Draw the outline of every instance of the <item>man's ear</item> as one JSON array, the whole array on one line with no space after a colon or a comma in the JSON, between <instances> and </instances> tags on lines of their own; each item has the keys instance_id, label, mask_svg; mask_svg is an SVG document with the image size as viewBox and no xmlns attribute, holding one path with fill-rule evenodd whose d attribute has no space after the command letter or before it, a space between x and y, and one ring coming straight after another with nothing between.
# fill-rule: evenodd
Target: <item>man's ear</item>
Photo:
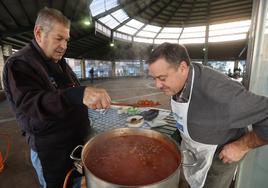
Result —
<instances>
[{"instance_id":1,"label":"man's ear","mask_svg":"<svg viewBox=\"0 0 268 188\"><path fill-rule=\"evenodd\" d=\"M42 42L41 41L42 30L41 26L38 26L38 25L34 27L34 33L35 39L37 42L38 43Z\"/></svg>"},{"instance_id":2,"label":"man's ear","mask_svg":"<svg viewBox=\"0 0 268 188\"><path fill-rule=\"evenodd\" d=\"M181 61L179 67L183 68L184 69L188 67L187 63L185 61Z\"/></svg>"},{"instance_id":3,"label":"man's ear","mask_svg":"<svg viewBox=\"0 0 268 188\"><path fill-rule=\"evenodd\" d=\"M185 61L181 61L181 62L178 68L179 69L183 72L188 74L189 67Z\"/></svg>"}]
</instances>

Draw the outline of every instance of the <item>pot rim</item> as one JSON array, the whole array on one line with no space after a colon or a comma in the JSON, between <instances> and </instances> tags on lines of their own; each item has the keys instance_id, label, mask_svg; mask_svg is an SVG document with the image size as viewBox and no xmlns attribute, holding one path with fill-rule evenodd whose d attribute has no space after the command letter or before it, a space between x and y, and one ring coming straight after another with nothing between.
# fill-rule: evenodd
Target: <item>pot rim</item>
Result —
<instances>
[{"instance_id":1,"label":"pot rim","mask_svg":"<svg viewBox=\"0 0 268 188\"><path fill-rule=\"evenodd\" d=\"M117 186L127 188L131 188L143 186L152 186L166 181L177 174L179 170L180 173L180 168L182 164L183 157L182 153L179 148L179 145L171 138L161 133L154 130L149 129L137 128L128 127L126 128L116 128L108 130L97 135L91 138L84 146L82 150L82 154L81 158L83 167L84 167L87 172L88 173L95 178L113 186ZM119 133L118 135L124 135L124 134L125 132L142 133L146 132L146 133L150 134L150 133L161 137L165 140L169 141L173 145L174 145L180 155L180 159L181 159L178 166L174 172L172 173L164 179L161 180L150 184L138 185L133 186L131 185L127 185L115 184L111 182L105 180L99 177L94 174L86 167L85 162L85 158L84 156L88 146L98 138L99 138L107 134L110 134L114 132L121 132L119 131L123 132L121 134ZM125 134L125 135L129 135L127 134ZM142 135L145 136L147 135Z\"/></svg>"}]
</instances>

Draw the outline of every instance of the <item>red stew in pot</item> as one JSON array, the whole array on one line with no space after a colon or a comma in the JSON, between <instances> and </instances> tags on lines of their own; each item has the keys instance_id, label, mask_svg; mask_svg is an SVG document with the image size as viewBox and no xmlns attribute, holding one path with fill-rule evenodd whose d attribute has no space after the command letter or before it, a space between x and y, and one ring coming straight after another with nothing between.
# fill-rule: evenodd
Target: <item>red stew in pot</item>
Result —
<instances>
[{"instance_id":1,"label":"red stew in pot","mask_svg":"<svg viewBox=\"0 0 268 188\"><path fill-rule=\"evenodd\" d=\"M89 171L99 178L108 182L115 184L129 186L135 186L146 185L158 182L170 176L179 167L181 160L180 155L161 140L139 135L128 135L124 136L112 137L108 139L101 140L98 144L93 145L88 151L85 157L85 165Z\"/></svg>"}]
</instances>

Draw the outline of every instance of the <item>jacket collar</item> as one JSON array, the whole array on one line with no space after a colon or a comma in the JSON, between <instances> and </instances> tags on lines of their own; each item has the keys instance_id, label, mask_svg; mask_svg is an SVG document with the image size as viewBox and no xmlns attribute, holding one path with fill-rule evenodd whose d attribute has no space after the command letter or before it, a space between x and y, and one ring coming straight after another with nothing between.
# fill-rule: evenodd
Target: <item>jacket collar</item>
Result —
<instances>
[{"instance_id":1,"label":"jacket collar","mask_svg":"<svg viewBox=\"0 0 268 188\"><path fill-rule=\"evenodd\" d=\"M42 50L38 44L35 39L32 39L31 43L32 45L36 50L42 58L43 60L47 62L47 61L51 61L45 54L43 50Z\"/></svg>"}]
</instances>

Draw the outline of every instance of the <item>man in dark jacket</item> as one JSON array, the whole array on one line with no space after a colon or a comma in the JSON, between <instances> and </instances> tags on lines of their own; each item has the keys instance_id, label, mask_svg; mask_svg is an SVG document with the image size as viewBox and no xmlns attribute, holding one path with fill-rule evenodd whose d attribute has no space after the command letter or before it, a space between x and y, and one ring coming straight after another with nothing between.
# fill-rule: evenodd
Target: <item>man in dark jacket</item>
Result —
<instances>
[{"instance_id":1,"label":"man in dark jacket","mask_svg":"<svg viewBox=\"0 0 268 188\"><path fill-rule=\"evenodd\" d=\"M97 109L108 108L111 100L106 91L102 89L81 86L74 73L63 58L62 58L67 48L67 43L69 39L70 21L58 11L54 9L44 8L39 13L35 24L34 33L35 39L18 52L8 58L4 68L3 79L5 92L8 100L16 115L17 121L19 125L26 137L31 150L31 157L33 165L38 175L39 181L42 187L53 188L58 188L63 186L65 176L72 167L73 163L69 156L73 149L78 145L84 144L89 133L90 127L87 108ZM72 178L77 181L78 178Z\"/></svg>"}]
</instances>

